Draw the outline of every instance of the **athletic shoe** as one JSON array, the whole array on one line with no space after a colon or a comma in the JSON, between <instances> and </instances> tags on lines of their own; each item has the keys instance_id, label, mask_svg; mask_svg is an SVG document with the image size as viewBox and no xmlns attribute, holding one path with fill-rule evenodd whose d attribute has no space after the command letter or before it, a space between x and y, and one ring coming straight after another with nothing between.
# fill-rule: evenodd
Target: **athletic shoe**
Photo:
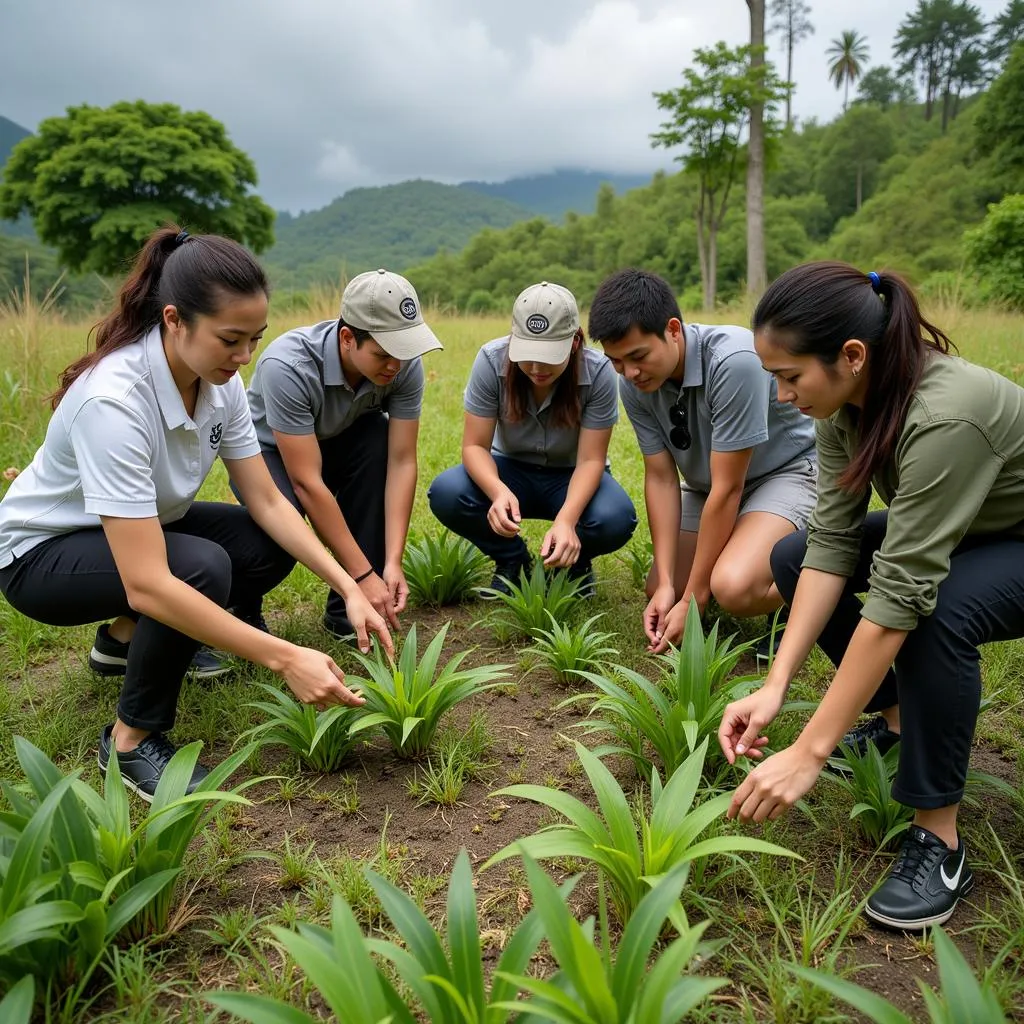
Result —
<instances>
[{"instance_id":1,"label":"athletic shoe","mask_svg":"<svg viewBox=\"0 0 1024 1024\"><path fill-rule=\"evenodd\" d=\"M250 626L265 633L270 634L270 630L262 612L262 608L260 607L248 612L238 608L232 608L228 609L236 618Z\"/></svg>"},{"instance_id":2,"label":"athletic shoe","mask_svg":"<svg viewBox=\"0 0 1024 1024\"><path fill-rule=\"evenodd\" d=\"M568 571L569 580L580 583L576 595L578 599L585 600L593 599L596 595L596 580L592 562L585 562L577 561Z\"/></svg>"},{"instance_id":3,"label":"athletic shoe","mask_svg":"<svg viewBox=\"0 0 1024 1024\"><path fill-rule=\"evenodd\" d=\"M532 569L532 557L525 560L519 559L507 561L495 561L495 570L489 585L489 590L496 591L506 595L511 593L509 583L519 584L521 571L528 576ZM486 599L495 599L494 594L484 593L480 595Z\"/></svg>"},{"instance_id":4,"label":"athletic shoe","mask_svg":"<svg viewBox=\"0 0 1024 1024\"><path fill-rule=\"evenodd\" d=\"M153 801L157 786L169 762L176 752L176 748L164 734L159 732L151 734L142 740L135 749L117 754L121 777L126 787L136 793L148 803ZM100 735L97 760L101 771L106 774L110 758L112 725L106 725ZM198 762L194 769L186 793L192 793L203 779L209 774L208 770Z\"/></svg>"},{"instance_id":5,"label":"athletic shoe","mask_svg":"<svg viewBox=\"0 0 1024 1024\"><path fill-rule=\"evenodd\" d=\"M93 645L88 658L89 667L95 672L104 676L124 676L126 669L129 643L121 643L110 636L108 624L101 624L97 629ZM230 663L216 656L209 648L200 647L194 656L188 672L197 679L208 679L217 677L232 671Z\"/></svg>"},{"instance_id":6,"label":"athletic shoe","mask_svg":"<svg viewBox=\"0 0 1024 1024\"><path fill-rule=\"evenodd\" d=\"M784 606L778 611L777 618L773 613L768 616L769 633L760 639L754 647L754 654L757 662L770 662L778 653L786 623L788 622L789 612L788 606ZM773 634L772 630L773 624L775 627Z\"/></svg>"},{"instance_id":7,"label":"athletic shoe","mask_svg":"<svg viewBox=\"0 0 1024 1024\"><path fill-rule=\"evenodd\" d=\"M929 830L911 824L893 867L885 881L867 902L865 912L870 919L889 928L915 931L946 922L953 913L959 900L972 889L974 881L973 875L966 863L966 849L962 838L956 851L950 850L945 842Z\"/></svg>"},{"instance_id":8,"label":"athletic shoe","mask_svg":"<svg viewBox=\"0 0 1024 1024\"><path fill-rule=\"evenodd\" d=\"M827 765L828 769L842 773L849 772L843 747L849 748L856 756L863 757L867 752L868 745L873 743L878 750L879 754L883 756L900 741L900 734L891 731L885 718L879 715L846 733L838 746L834 750Z\"/></svg>"}]
</instances>

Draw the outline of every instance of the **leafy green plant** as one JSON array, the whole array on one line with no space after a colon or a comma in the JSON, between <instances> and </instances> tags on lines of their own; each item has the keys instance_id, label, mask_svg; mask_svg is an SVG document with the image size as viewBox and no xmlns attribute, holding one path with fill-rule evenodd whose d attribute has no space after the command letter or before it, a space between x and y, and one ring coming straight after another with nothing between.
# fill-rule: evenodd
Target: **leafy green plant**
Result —
<instances>
[{"instance_id":1,"label":"leafy green plant","mask_svg":"<svg viewBox=\"0 0 1024 1024\"><path fill-rule=\"evenodd\" d=\"M30 1024L35 994L35 978L31 975L26 975L13 985L0 1002L0 1020L7 1024Z\"/></svg>"},{"instance_id":2,"label":"leafy green plant","mask_svg":"<svg viewBox=\"0 0 1024 1024\"><path fill-rule=\"evenodd\" d=\"M75 982L82 989L111 943L120 936L133 940L165 931L174 900L175 886L189 843L226 802L249 803L238 791L219 792L217 787L245 760L251 750L241 750L211 772L193 794L186 794L201 744L181 748L169 762L145 818L132 828L128 799L113 749L102 796L78 778L78 772L65 776L40 750L21 737L14 737L17 756L28 784L24 791L2 781L0 785L10 810L0 813L0 980L11 982L29 973L59 989Z\"/></svg>"},{"instance_id":3,"label":"leafy green plant","mask_svg":"<svg viewBox=\"0 0 1024 1024\"><path fill-rule=\"evenodd\" d=\"M980 984L963 956L942 928L936 927L932 932L941 988L937 993L919 979L918 983L930 1024L961 1024L965 1022L993 1024L1007 1020L988 976ZM851 982L804 966L790 965L789 970L806 981L822 988L878 1024L913 1024L911 1019L882 997Z\"/></svg>"},{"instance_id":4,"label":"leafy green plant","mask_svg":"<svg viewBox=\"0 0 1024 1024\"><path fill-rule=\"evenodd\" d=\"M550 879L528 855L523 859L535 907L559 970L551 980L507 973L500 964L495 976L530 994L529 1000L499 1003L499 1008L525 1014L517 1019L546 1020L561 1024L675 1024L727 982L725 978L699 977L685 973L698 952L700 939L709 922L687 928L650 963L665 922L686 880L686 866L680 865L658 880L641 900L620 937L611 938L602 884L599 902L600 929L599 945L595 945L593 919L581 924L575 920Z\"/></svg>"},{"instance_id":5,"label":"leafy green plant","mask_svg":"<svg viewBox=\"0 0 1024 1024\"><path fill-rule=\"evenodd\" d=\"M366 677L349 676L350 685L359 685L366 700L363 717L351 727L354 733L380 725L399 757L415 758L424 755L431 747L441 718L449 709L468 697L496 686L507 676L506 664L464 669L460 667L471 650L459 651L438 671L438 665L450 621L438 631L425 650L421 659L417 659L417 631L414 623L403 643L397 661L387 659L376 644L372 657L354 651L354 656L368 673Z\"/></svg>"},{"instance_id":6,"label":"leafy green plant","mask_svg":"<svg viewBox=\"0 0 1024 1024\"><path fill-rule=\"evenodd\" d=\"M617 664L612 670L617 679L586 671L578 673L597 687L598 692L574 695L562 704L593 700L589 719L578 726L588 733L612 733L613 741L598 748L598 754L621 753L632 759L642 777L649 777L657 758L667 777L708 738L715 736L726 705L750 692L761 678L754 675L725 681L751 643L734 644L732 636L719 641L717 619L705 638L696 608L691 602L679 648L659 657L661 679L654 683L635 670ZM726 764L716 742L710 746L708 762L716 771Z\"/></svg>"},{"instance_id":7,"label":"leafy green plant","mask_svg":"<svg viewBox=\"0 0 1024 1024\"><path fill-rule=\"evenodd\" d=\"M422 768L418 768L406 786L410 795L416 798L419 804L432 803L442 806L452 806L457 803L468 782L465 763L457 744L437 752L436 757L430 757Z\"/></svg>"},{"instance_id":8,"label":"leafy green plant","mask_svg":"<svg viewBox=\"0 0 1024 1024\"><path fill-rule=\"evenodd\" d=\"M403 890L368 867L363 871L402 942L364 938L350 906L338 895L333 901L331 929L300 923L297 933L274 927L272 931L339 1020L352 1024L410 1024L423 1018L431 1024L501 1024L509 1018L503 1004L518 993L517 977L527 966L545 934L538 910L530 911L507 940L488 993L476 902L468 854L461 850L449 880L445 937L439 935L435 925ZM215 1005L255 1024L298 1024L318 1020L273 997L219 992L210 997ZM371 954L390 962L425 1016L415 1015ZM572 892L573 880L558 889L551 883L554 898L561 902Z\"/></svg>"},{"instance_id":9,"label":"leafy green plant","mask_svg":"<svg viewBox=\"0 0 1024 1024\"><path fill-rule=\"evenodd\" d=\"M266 720L243 733L239 741L251 740L261 745L281 745L295 753L306 766L318 772L331 773L338 771L352 755L361 738L352 732L352 727L363 713L363 709L339 704L319 712L311 705L303 705L282 690L267 684L259 684L270 697L270 701L251 702L248 706L261 710L268 716Z\"/></svg>"},{"instance_id":10,"label":"leafy green plant","mask_svg":"<svg viewBox=\"0 0 1024 1024\"><path fill-rule=\"evenodd\" d=\"M698 842L698 837L725 812L732 796L725 792L694 807L708 744L706 737L663 786L656 769L651 775L651 811L649 819L641 808L633 807L620 785L598 756L579 743L573 744L596 798L599 813L566 792L536 785L515 785L498 790L493 796L511 796L531 800L551 808L565 819L506 846L487 861L483 870L520 853L539 859L573 857L595 864L609 880L613 905L621 922L628 922L652 883L676 866L692 862L711 855L756 852L795 857L791 851L765 841L736 834L718 835ZM679 905L673 915L673 923L686 921Z\"/></svg>"},{"instance_id":11,"label":"leafy green plant","mask_svg":"<svg viewBox=\"0 0 1024 1024\"><path fill-rule=\"evenodd\" d=\"M484 619L504 637L522 636L531 638L536 630L544 630L548 624L548 616L558 621L563 621L570 617L576 607L582 580L572 580L565 569L546 573L541 560L535 560L529 575L521 568L517 581L507 580L508 592L488 587L481 588L480 594L497 602L500 606Z\"/></svg>"},{"instance_id":12,"label":"leafy green plant","mask_svg":"<svg viewBox=\"0 0 1024 1024\"><path fill-rule=\"evenodd\" d=\"M893 746L882 756L874 743L869 743L863 756L843 745L844 757L829 760L841 770L825 773L825 778L851 795L855 802L849 817L856 822L864 838L876 848L885 846L907 829L913 817L913 809L898 802L892 797L892 784L898 766L899 746Z\"/></svg>"},{"instance_id":13,"label":"leafy green plant","mask_svg":"<svg viewBox=\"0 0 1024 1024\"><path fill-rule=\"evenodd\" d=\"M603 613L592 616L579 626L563 625L545 608L546 614L550 620L550 629L533 629L534 641L531 651L541 663L552 671L559 683L564 685L586 668L602 668L607 657L619 654L618 650L608 645L617 634L595 630L594 624L603 617Z\"/></svg>"},{"instance_id":14,"label":"leafy green plant","mask_svg":"<svg viewBox=\"0 0 1024 1024\"><path fill-rule=\"evenodd\" d=\"M491 561L479 549L463 538L446 531L438 536L427 535L411 540L406 546L403 561L403 569L409 588L409 598L413 603L435 607L460 603L474 597L477 589L487 577Z\"/></svg>"}]
</instances>

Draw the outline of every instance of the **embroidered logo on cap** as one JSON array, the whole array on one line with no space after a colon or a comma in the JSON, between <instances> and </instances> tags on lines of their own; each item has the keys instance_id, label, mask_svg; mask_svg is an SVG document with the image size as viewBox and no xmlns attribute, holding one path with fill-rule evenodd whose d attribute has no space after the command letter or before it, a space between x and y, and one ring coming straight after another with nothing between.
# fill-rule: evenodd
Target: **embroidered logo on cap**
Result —
<instances>
[{"instance_id":1,"label":"embroidered logo on cap","mask_svg":"<svg viewBox=\"0 0 1024 1024\"><path fill-rule=\"evenodd\" d=\"M526 324L528 330L534 334L541 334L549 328L549 321L546 316L539 314L533 314L527 319Z\"/></svg>"},{"instance_id":2,"label":"embroidered logo on cap","mask_svg":"<svg viewBox=\"0 0 1024 1024\"><path fill-rule=\"evenodd\" d=\"M222 434L222 423L218 423L212 427L209 438L209 441L211 448L217 448L221 442Z\"/></svg>"},{"instance_id":3,"label":"embroidered logo on cap","mask_svg":"<svg viewBox=\"0 0 1024 1024\"><path fill-rule=\"evenodd\" d=\"M417 307L415 302L411 297L406 297L400 304L399 309L403 317L410 321L415 319L417 315Z\"/></svg>"}]
</instances>

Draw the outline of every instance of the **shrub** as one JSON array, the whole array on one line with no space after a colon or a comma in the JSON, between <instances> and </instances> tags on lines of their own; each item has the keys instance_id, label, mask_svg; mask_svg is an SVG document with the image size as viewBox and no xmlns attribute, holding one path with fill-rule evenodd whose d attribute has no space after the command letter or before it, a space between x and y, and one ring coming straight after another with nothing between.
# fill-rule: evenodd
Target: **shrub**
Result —
<instances>
[{"instance_id":1,"label":"shrub","mask_svg":"<svg viewBox=\"0 0 1024 1024\"><path fill-rule=\"evenodd\" d=\"M487 577L490 561L481 551L465 539L446 531L438 537L427 535L407 543L403 560L403 569L409 588L409 597L413 603L435 607L460 603L475 596L477 589Z\"/></svg>"}]
</instances>

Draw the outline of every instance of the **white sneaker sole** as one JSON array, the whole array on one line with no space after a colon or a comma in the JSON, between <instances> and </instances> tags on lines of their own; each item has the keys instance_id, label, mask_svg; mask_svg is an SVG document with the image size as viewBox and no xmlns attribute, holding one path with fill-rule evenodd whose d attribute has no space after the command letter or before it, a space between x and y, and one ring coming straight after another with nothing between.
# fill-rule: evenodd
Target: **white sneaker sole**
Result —
<instances>
[{"instance_id":1,"label":"white sneaker sole","mask_svg":"<svg viewBox=\"0 0 1024 1024\"><path fill-rule=\"evenodd\" d=\"M865 914L873 921L893 930L912 931L921 931L929 927L944 924L953 915L960 900L967 895L973 888L974 883L973 879L963 888L947 912L923 918L908 920L903 920L892 918L873 910L869 905L865 905Z\"/></svg>"},{"instance_id":2,"label":"white sneaker sole","mask_svg":"<svg viewBox=\"0 0 1024 1024\"><path fill-rule=\"evenodd\" d=\"M90 669L96 673L105 676L125 675L127 659L101 653L94 645L89 654L88 661Z\"/></svg>"}]
</instances>

